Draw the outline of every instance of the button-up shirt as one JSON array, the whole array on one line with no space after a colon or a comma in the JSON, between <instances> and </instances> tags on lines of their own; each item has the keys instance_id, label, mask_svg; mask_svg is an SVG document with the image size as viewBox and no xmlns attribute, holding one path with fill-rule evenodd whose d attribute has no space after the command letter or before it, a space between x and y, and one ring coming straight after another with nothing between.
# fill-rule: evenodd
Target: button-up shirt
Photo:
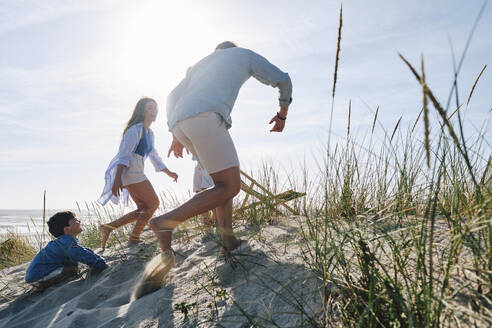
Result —
<instances>
[{"instance_id":1,"label":"button-up shirt","mask_svg":"<svg viewBox=\"0 0 492 328\"><path fill-rule=\"evenodd\" d=\"M263 57L248 49L234 47L226 49L219 49L210 54L188 69L185 77L173 91L169 94L166 107L169 131L171 131L176 123L203 112L213 111L219 114L229 129L232 124L230 114L242 84L252 76L263 83L279 89L279 106L288 106L291 100L292 90L292 85L290 77Z\"/></svg>"}]
</instances>

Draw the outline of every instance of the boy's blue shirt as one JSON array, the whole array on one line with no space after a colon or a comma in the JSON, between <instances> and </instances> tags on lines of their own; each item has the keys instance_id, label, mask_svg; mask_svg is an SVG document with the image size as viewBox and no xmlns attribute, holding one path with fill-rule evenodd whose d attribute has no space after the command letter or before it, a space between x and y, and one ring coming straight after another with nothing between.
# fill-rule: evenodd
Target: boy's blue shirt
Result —
<instances>
[{"instance_id":1,"label":"boy's blue shirt","mask_svg":"<svg viewBox=\"0 0 492 328\"><path fill-rule=\"evenodd\" d=\"M94 253L91 249L80 246L77 240L71 235L65 234L51 241L39 252L35 256L31 262L27 270L25 279L27 283L34 282L49 274L52 271L65 265L75 265L79 262L86 264L95 269L103 269L108 267L104 259L100 256Z\"/></svg>"}]
</instances>

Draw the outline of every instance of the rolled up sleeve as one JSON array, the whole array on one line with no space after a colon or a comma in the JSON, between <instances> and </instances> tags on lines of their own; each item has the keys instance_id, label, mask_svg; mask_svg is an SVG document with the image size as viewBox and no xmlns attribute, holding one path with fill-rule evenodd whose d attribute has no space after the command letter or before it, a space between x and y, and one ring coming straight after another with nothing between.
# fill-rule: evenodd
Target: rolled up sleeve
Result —
<instances>
[{"instance_id":1,"label":"rolled up sleeve","mask_svg":"<svg viewBox=\"0 0 492 328\"><path fill-rule=\"evenodd\" d=\"M292 99L292 83L289 74L282 71L274 65L270 63L267 59L251 51L250 71L252 76L262 83L279 89L279 105L282 107L288 107Z\"/></svg>"}]
</instances>

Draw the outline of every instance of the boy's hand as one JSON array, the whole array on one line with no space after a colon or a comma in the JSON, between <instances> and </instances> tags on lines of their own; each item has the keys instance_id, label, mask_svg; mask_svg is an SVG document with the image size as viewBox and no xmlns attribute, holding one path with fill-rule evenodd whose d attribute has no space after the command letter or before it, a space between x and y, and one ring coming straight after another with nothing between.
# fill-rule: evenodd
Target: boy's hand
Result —
<instances>
[{"instance_id":1,"label":"boy's hand","mask_svg":"<svg viewBox=\"0 0 492 328\"><path fill-rule=\"evenodd\" d=\"M176 173L171 171L166 168L162 171L171 178L176 182L177 182L178 176Z\"/></svg>"},{"instance_id":2,"label":"boy's hand","mask_svg":"<svg viewBox=\"0 0 492 328\"><path fill-rule=\"evenodd\" d=\"M116 177L114 183L112 187L112 193L115 197L119 197L120 195L120 190L122 190L122 183L121 178Z\"/></svg>"}]
</instances>

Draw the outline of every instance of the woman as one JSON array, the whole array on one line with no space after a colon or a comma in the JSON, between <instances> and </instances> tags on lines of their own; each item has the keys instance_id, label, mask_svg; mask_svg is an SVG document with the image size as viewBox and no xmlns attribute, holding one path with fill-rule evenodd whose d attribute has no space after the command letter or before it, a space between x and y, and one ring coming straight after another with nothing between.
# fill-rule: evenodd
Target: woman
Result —
<instances>
[{"instance_id":1,"label":"woman","mask_svg":"<svg viewBox=\"0 0 492 328\"><path fill-rule=\"evenodd\" d=\"M144 173L144 161L148 156L157 172L162 171L177 182L178 175L168 169L158 154L154 146L154 136L150 126L155 120L158 112L156 101L150 98L141 98L137 103L131 117L124 130L122 140L117 154L110 163L105 175L106 183L98 202L104 206L109 200L118 205L121 190L121 197L124 204L128 204L128 193L135 202L137 209L108 224L102 224L98 227L102 235L102 249L104 250L111 231L119 227L135 221L135 225L129 239L128 244L135 244L140 242L140 235L148 221L159 206L159 200L151 184Z\"/></svg>"}]
</instances>

